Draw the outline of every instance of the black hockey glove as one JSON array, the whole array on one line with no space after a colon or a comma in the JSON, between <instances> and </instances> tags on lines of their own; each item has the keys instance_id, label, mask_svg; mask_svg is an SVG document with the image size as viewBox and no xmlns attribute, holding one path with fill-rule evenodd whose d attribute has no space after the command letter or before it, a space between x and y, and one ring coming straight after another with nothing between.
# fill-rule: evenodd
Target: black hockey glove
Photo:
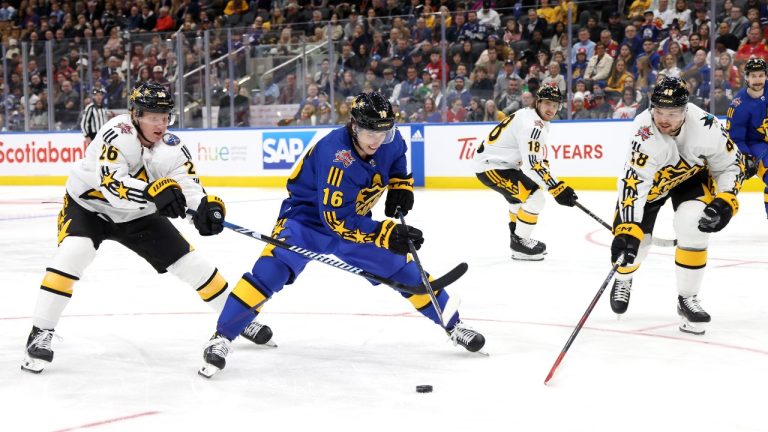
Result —
<instances>
[{"instance_id":1,"label":"black hockey glove","mask_svg":"<svg viewBox=\"0 0 768 432\"><path fill-rule=\"evenodd\" d=\"M702 218L700 218L698 227L700 231L709 233L714 232L718 232L726 226L738 210L738 202L734 194L728 193L722 193L717 195L715 199L704 209Z\"/></svg>"},{"instance_id":2,"label":"black hockey glove","mask_svg":"<svg viewBox=\"0 0 768 432\"><path fill-rule=\"evenodd\" d=\"M149 184L144 191L145 198L155 204L160 215L171 218L181 218L185 217L186 200L181 188L175 180L168 178L161 178Z\"/></svg>"},{"instance_id":3,"label":"black hockey glove","mask_svg":"<svg viewBox=\"0 0 768 432\"><path fill-rule=\"evenodd\" d=\"M419 250L424 241L422 230L407 225L397 224L391 220L386 220L380 223L378 233L374 243L378 246L385 248L399 255L407 255L410 251L408 243L409 239L414 245L416 250Z\"/></svg>"},{"instance_id":4,"label":"black hockey glove","mask_svg":"<svg viewBox=\"0 0 768 432\"><path fill-rule=\"evenodd\" d=\"M643 233L641 229L637 224L625 223L616 227L615 231L615 236L611 245L611 262L616 263L619 259L620 255L624 254L624 260L621 266L631 266L638 254Z\"/></svg>"},{"instance_id":5,"label":"black hockey glove","mask_svg":"<svg viewBox=\"0 0 768 432\"><path fill-rule=\"evenodd\" d=\"M401 178L391 178L389 182L387 195L385 205L385 215L388 217L397 217L396 213L399 206L402 215L405 216L413 207L414 202L413 183L413 179L411 175Z\"/></svg>"},{"instance_id":6,"label":"black hockey glove","mask_svg":"<svg viewBox=\"0 0 768 432\"><path fill-rule=\"evenodd\" d=\"M743 154L744 159L745 171L745 180L750 178L754 176L758 173L758 167L759 161L755 157L751 155Z\"/></svg>"},{"instance_id":7,"label":"black hockey glove","mask_svg":"<svg viewBox=\"0 0 768 432\"><path fill-rule=\"evenodd\" d=\"M224 227L223 223L225 218L225 206L223 201L218 197L211 195L206 195L201 201L193 218L194 224L201 236L209 236L218 234L222 232Z\"/></svg>"},{"instance_id":8,"label":"black hockey glove","mask_svg":"<svg viewBox=\"0 0 768 432\"><path fill-rule=\"evenodd\" d=\"M566 185L562 180L553 187L548 190L554 197L557 203L564 206L573 207L577 203L578 197L575 192L571 187Z\"/></svg>"}]
</instances>

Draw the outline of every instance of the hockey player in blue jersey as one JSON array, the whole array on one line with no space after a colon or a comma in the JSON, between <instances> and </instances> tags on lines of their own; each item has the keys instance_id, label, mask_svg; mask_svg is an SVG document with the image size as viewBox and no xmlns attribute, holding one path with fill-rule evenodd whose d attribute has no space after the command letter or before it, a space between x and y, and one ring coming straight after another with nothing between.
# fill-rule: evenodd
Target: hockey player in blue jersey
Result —
<instances>
[{"instance_id":1,"label":"hockey player in blue jersey","mask_svg":"<svg viewBox=\"0 0 768 432\"><path fill-rule=\"evenodd\" d=\"M406 172L406 144L394 125L394 114L390 103L378 93L363 93L356 96L351 107L351 121L345 126L334 130L313 146L297 164L287 182L288 198L284 200L272 236L290 244L324 254L333 254L348 263L373 273L385 275L396 282L413 285L421 285L420 274L416 263L408 259L409 239L419 249L424 240L419 229L388 219L382 221L372 220L371 211L386 189L385 215L395 218L398 207L403 214L411 210L414 202L412 177ZM259 305L296 279L310 259L294 253L267 245L249 273L245 273L230 295L218 320L217 330L204 349L205 364L198 373L209 378L225 366L230 343L251 322L261 309ZM459 344L471 352L479 351L485 343L484 336L461 323L457 311L445 319L445 329L455 344ZM437 324L442 323L427 295L403 294L418 311ZM436 295L442 310L446 310L449 294L444 290L437 290Z\"/></svg>"},{"instance_id":2,"label":"hockey player in blue jersey","mask_svg":"<svg viewBox=\"0 0 768 432\"><path fill-rule=\"evenodd\" d=\"M768 65L764 59L754 57L749 59L745 65L746 87L738 92L733 99L727 112L727 120L726 127L731 138L736 144L745 157L746 172L746 179L756 174L760 177L766 186L764 190L764 200L766 212L768 215L768 174L765 169L768 164L768 101L766 101L766 82L768 71Z\"/></svg>"}]
</instances>

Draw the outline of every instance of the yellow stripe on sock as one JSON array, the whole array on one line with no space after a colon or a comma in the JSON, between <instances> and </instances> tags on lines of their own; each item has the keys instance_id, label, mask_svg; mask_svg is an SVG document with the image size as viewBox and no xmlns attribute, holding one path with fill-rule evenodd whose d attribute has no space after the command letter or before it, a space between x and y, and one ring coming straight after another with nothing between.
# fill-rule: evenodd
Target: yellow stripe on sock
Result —
<instances>
[{"instance_id":1,"label":"yellow stripe on sock","mask_svg":"<svg viewBox=\"0 0 768 432\"><path fill-rule=\"evenodd\" d=\"M223 277L218 270L215 270L214 273L209 280L196 290L199 295L203 300L207 302L213 299L222 293L227 287L227 282Z\"/></svg>"},{"instance_id":2,"label":"yellow stripe on sock","mask_svg":"<svg viewBox=\"0 0 768 432\"><path fill-rule=\"evenodd\" d=\"M518 221L531 225L535 225L537 223L538 219L538 215L534 214L528 212L521 208L518 212L517 217Z\"/></svg>"},{"instance_id":3,"label":"yellow stripe on sock","mask_svg":"<svg viewBox=\"0 0 768 432\"><path fill-rule=\"evenodd\" d=\"M699 269L706 266L707 258L707 250L688 250L677 247L675 254L675 263L679 266L690 269Z\"/></svg>"},{"instance_id":4,"label":"yellow stripe on sock","mask_svg":"<svg viewBox=\"0 0 768 432\"><path fill-rule=\"evenodd\" d=\"M75 280L67 277L60 274L47 271L41 284L41 288L70 297L73 292L73 287Z\"/></svg>"},{"instance_id":5,"label":"yellow stripe on sock","mask_svg":"<svg viewBox=\"0 0 768 432\"><path fill-rule=\"evenodd\" d=\"M232 293L245 304L249 307L253 307L267 298L258 288L245 279L240 279L234 289Z\"/></svg>"}]
</instances>

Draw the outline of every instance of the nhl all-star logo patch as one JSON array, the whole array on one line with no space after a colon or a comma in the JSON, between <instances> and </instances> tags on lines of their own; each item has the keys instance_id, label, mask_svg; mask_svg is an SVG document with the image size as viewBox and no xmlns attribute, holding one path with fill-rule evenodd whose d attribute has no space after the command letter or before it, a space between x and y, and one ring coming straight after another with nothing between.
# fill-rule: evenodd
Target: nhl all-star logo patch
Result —
<instances>
[{"instance_id":1,"label":"nhl all-star logo patch","mask_svg":"<svg viewBox=\"0 0 768 432\"><path fill-rule=\"evenodd\" d=\"M644 126L640 127L635 135L637 137L639 137L644 141L651 137L653 134L651 131L649 126Z\"/></svg>"},{"instance_id":2,"label":"nhl all-star logo patch","mask_svg":"<svg viewBox=\"0 0 768 432\"><path fill-rule=\"evenodd\" d=\"M345 168L349 167L355 160L352 156L350 150L340 150L336 152L334 162L341 162Z\"/></svg>"},{"instance_id":3,"label":"nhl all-star logo patch","mask_svg":"<svg viewBox=\"0 0 768 432\"><path fill-rule=\"evenodd\" d=\"M131 134L133 129L134 128L130 125L124 122L120 122L114 126L114 128L119 130L121 134Z\"/></svg>"},{"instance_id":4,"label":"nhl all-star logo patch","mask_svg":"<svg viewBox=\"0 0 768 432\"><path fill-rule=\"evenodd\" d=\"M543 121L537 119L533 121L535 122L534 123L538 128L542 129L544 128L544 124Z\"/></svg>"},{"instance_id":5,"label":"nhl all-star logo patch","mask_svg":"<svg viewBox=\"0 0 768 432\"><path fill-rule=\"evenodd\" d=\"M736 97L738 98L734 98L731 103L732 103L733 107L738 107L741 103L741 102L740 98Z\"/></svg>"},{"instance_id":6,"label":"nhl all-star logo patch","mask_svg":"<svg viewBox=\"0 0 768 432\"><path fill-rule=\"evenodd\" d=\"M163 142L168 145L173 146L177 145L181 142L179 137L175 135L170 133L167 133L163 135Z\"/></svg>"}]
</instances>

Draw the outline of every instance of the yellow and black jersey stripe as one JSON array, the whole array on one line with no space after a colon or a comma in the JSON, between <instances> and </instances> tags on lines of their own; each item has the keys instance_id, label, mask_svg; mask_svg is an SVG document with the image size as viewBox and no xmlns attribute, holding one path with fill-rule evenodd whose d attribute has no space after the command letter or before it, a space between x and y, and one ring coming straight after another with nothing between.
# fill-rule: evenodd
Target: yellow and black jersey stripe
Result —
<instances>
[{"instance_id":1,"label":"yellow and black jersey stripe","mask_svg":"<svg viewBox=\"0 0 768 432\"><path fill-rule=\"evenodd\" d=\"M113 178L117 171L110 171L107 166L102 166L101 175L101 187L105 188L109 193L118 198L139 203L146 203L143 190L132 188L127 186L122 182Z\"/></svg>"},{"instance_id":2,"label":"yellow and black jersey stripe","mask_svg":"<svg viewBox=\"0 0 768 432\"><path fill-rule=\"evenodd\" d=\"M631 222L635 221L635 203L638 198L638 185L644 182L639 179L637 172L633 168L629 168L626 172L622 182L624 185L621 192L621 200L619 204L620 206L621 220L627 222Z\"/></svg>"},{"instance_id":3,"label":"yellow and black jersey stripe","mask_svg":"<svg viewBox=\"0 0 768 432\"><path fill-rule=\"evenodd\" d=\"M344 239L356 243L373 243L376 238L376 233L366 233L357 228L353 230L346 229L344 221L337 220L336 211L323 211L324 220L330 229Z\"/></svg>"},{"instance_id":4,"label":"yellow and black jersey stripe","mask_svg":"<svg viewBox=\"0 0 768 432\"><path fill-rule=\"evenodd\" d=\"M549 169L549 163L545 160L539 161L537 155L529 155L529 163L532 170L540 177L547 187L547 189L553 188L557 185L557 181L552 175Z\"/></svg>"},{"instance_id":5,"label":"yellow and black jersey stripe","mask_svg":"<svg viewBox=\"0 0 768 432\"><path fill-rule=\"evenodd\" d=\"M329 170L327 181L328 184L335 187L340 187L341 183L344 173L344 171L339 168L335 166L331 166Z\"/></svg>"}]
</instances>

